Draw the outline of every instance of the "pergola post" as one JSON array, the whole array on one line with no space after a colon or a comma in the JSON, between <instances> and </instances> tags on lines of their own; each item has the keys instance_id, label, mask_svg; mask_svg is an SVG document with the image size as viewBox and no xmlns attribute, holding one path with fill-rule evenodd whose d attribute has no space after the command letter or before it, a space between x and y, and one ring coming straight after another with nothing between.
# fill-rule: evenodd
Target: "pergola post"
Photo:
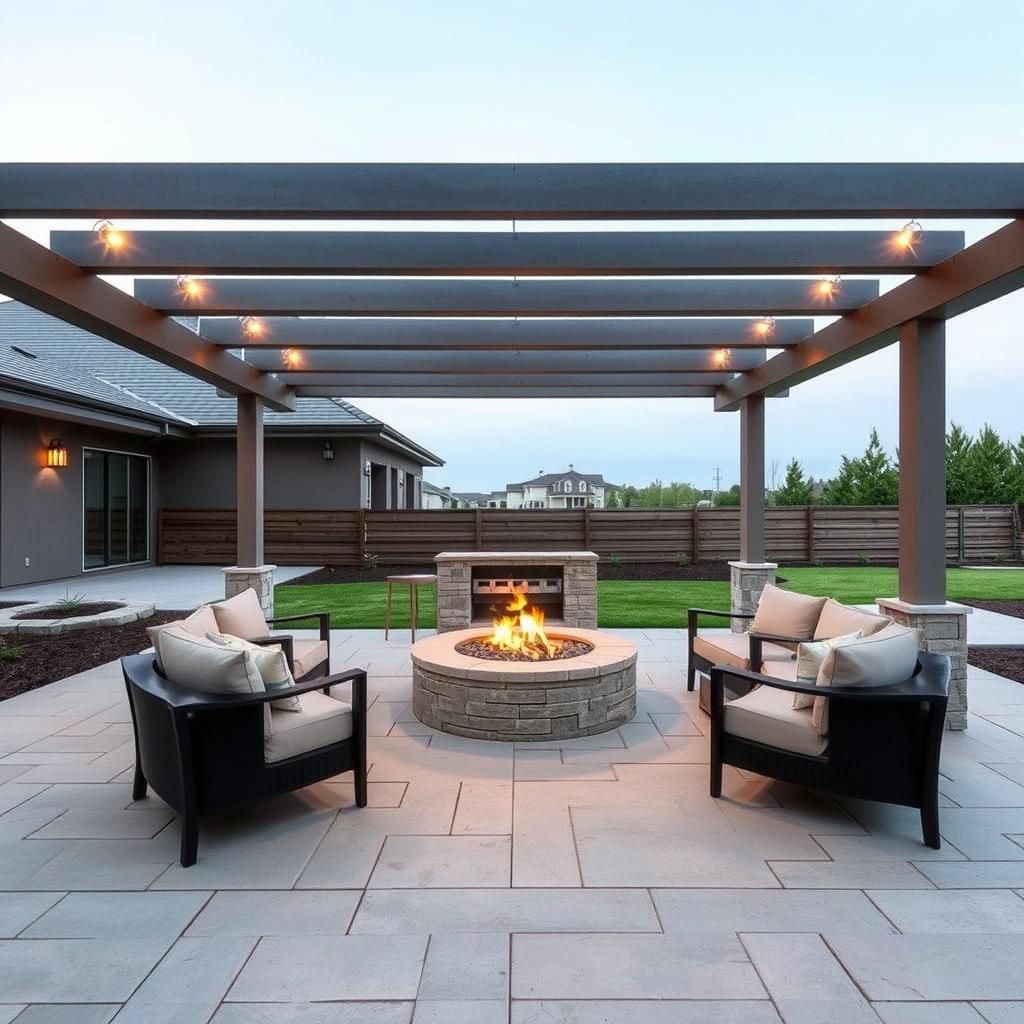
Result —
<instances>
[{"instance_id":1,"label":"pergola post","mask_svg":"<svg viewBox=\"0 0 1024 1024\"><path fill-rule=\"evenodd\" d=\"M966 727L966 699L967 607L946 602L945 377L945 321L918 318L901 325L899 333L900 360L899 385L899 598L879 600L879 607L897 621L921 631L922 649L948 655L952 662L947 727L960 730Z\"/></svg>"},{"instance_id":2,"label":"pergola post","mask_svg":"<svg viewBox=\"0 0 1024 1024\"><path fill-rule=\"evenodd\" d=\"M273 616L273 573L275 566L264 564L264 451L263 402L255 396L243 395L237 398L236 477L237 564L225 569L225 596L230 597L251 588L256 591L266 616Z\"/></svg>"},{"instance_id":3,"label":"pergola post","mask_svg":"<svg viewBox=\"0 0 1024 1024\"><path fill-rule=\"evenodd\" d=\"M740 559L730 562L731 611L752 614L756 609L762 591L768 583L774 583L776 564L766 561L765 520L765 398L761 393L745 397L740 403ZM749 620L737 619L732 622L733 632L742 632L749 628Z\"/></svg>"}]
</instances>

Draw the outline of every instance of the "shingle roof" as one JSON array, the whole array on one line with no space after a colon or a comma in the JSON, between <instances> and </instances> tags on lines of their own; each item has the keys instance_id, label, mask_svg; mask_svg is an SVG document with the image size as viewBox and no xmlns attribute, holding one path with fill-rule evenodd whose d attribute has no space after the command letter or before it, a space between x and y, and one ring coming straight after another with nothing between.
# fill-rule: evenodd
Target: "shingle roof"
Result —
<instances>
[{"instance_id":1,"label":"shingle roof","mask_svg":"<svg viewBox=\"0 0 1024 1024\"><path fill-rule=\"evenodd\" d=\"M0 301L0 375L69 397L74 396L181 425L203 428L233 428L237 419L235 402L218 396L216 387L16 301ZM381 421L340 398L297 398L295 412L285 413L265 410L265 423L268 428L342 428L347 432L358 432L361 427L384 442L421 456L426 464L442 465L444 461ZM194 329L195 319L181 321ZM26 356L13 351L16 347L30 354Z\"/></svg>"},{"instance_id":2,"label":"shingle roof","mask_svg":"<svg viewBox=\"0 0 1024 1024\"><path fill-rule=\"evenodd\" d=\"M542 474L532 479L518 483L507 484L507 489L518 489L527 486L547 486L551 484L568 478L577 480L582 479L590 483L609 487L602 474L588 474L580 473L572 469L561 472Z\"/></svg>"},{"instance_id":3,"label":"shingle roof","mask_svg":"<svg viewBox=\"0 0 1024 1024\"><path fill-rule=\"evenodd\" d=\"M125 389L144 403L159 403L173 422L189 421L200 426L235 425L236 413L234 402L219 396L215 387L34 309L20 302L0 302L0 346L7 353L13 345L38 355L38 360L26 359L24 363L51 361L50 377L60 378L62 371L69 377L69 386L61 389L75 394L86 378L103 379L116 390ZM383 426L382 422L341 399L323 398L298 398L294 413L265 411L266 426ZM135 411L141 411L128 400L120 404Z\"/></svg>"}]
</instances>

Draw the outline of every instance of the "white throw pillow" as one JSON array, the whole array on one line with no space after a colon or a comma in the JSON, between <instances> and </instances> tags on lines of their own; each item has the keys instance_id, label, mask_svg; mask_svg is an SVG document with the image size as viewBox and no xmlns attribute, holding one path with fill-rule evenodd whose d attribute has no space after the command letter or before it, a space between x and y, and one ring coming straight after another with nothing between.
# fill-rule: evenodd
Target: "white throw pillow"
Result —
<instances>
[{"instance_id":1,"label":"white throw pillow","mask_svg":"<svg viewBox=\"0 0 1024 1024\"><path fill-rule=\"evenodd\" d=\"M287 658L280 644L260 646L241 638L215 632L209 632L206 637L212 642L233 650L249 652L261 676L265 688L267 692L285 691L295 686L294 678L288 666ZM272 702L275 708L288 711L301 712L303 708L299 695L291 695Z\"/></svg>"},{"instance_id":2,"label":"white throw pillow","mask_svg":"<svg viewBox=\"0 0 1024 1024\"><path fill-rule=\"evenodd\" d=\"M826 598L813 597L793 592L768 584L762 591L751 627L751 632L811 640Z\"/></svg>"},{"instance_id":3,"label":"white throw pillow","mask_svg":"<svg viewBox=\"0 0 1024 1024\"><path fill-rule=\"evenodd\" d=\"M195 637L182 630L163 631L159 638L160 654L163 665L163 673L169 681L184 688L211 694L244 694L266 692L262 678L249 651L236 651L214 643L205 637ZM269 703L264 706L264 739L273 734Z\"/></svg>"},{"instance_id":4,"label":"white throw pillow","mask_svg":"<svg viewBox=\"0 0 1024 1024\"><path fill-rule=\"evenodd\" d=\"M815 641L802 642L798 645L796 657L797 664L795 681L809 685L815 685L822 664L829 652L836 644L862 637L860 630L847 635ZM792 705L794 710L801 710L812 707L815 700L813 696L801 693L794 693Z\"/></svg>"},{"instance_id":5,"label":"white throw pillow","mask_svg":"<svg viewBox=\"0 0 1024 1024\"><path fill-rule=\"evenodd\" d=\"M217 622L209 630L232 636L249 639L268 636L269 630L263 610L255 590L250 588L229 599L211 605Z\"/></svg>"},{"instance_id":6,"label":"white throw pillow","mask_svg":"<svg viewBox=\"0 0 1024 1024\"><path fill-rule=\"evenodd\" d=\"M816 685L824 687L888 686L903 682L915 673L922 636L921 631L904 627L894 623L873 635L834 645L822 663ZM812 716L814 725L823 736L828 732L828 699L815 698Z\"/></svg>"}]
</instances>

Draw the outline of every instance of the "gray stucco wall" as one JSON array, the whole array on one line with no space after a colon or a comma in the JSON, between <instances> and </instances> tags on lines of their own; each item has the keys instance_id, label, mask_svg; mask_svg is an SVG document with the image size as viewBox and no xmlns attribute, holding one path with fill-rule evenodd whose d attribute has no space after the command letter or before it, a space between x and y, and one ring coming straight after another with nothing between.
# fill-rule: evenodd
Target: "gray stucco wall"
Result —
<instances>
[{"instance_id":1,"label":"gray stucco wall","mask_svg":"<svg viewBox=\"0 0 1024 1024\"><path fill-rule=\"evenodd\" d=\"M266 437L264 445L264 499L266 508L359 508L361 494L360 443L358 439L332 438L336 458L329 463L322 458L323 437L285 438ZM234 438L199 438L167 443L160 459L161 499L164 508L234 508L236 490Z\"/></svg>"},{"instance_id":2,"label":"gray stucco wall","mask_svg":"<svg viewBox=\"0 0 1024 1024\"><path fill-rule=\"evenodd\" d=\"M0 414L0 586L6 587L76 575L82 571L83 533L82 495L83 447L93 447L150 456L159 445L150 438L4 412ZM59 470L45 468L44 450L52 438L60 438L69 450L69 467ZM159 474L154 463L151 478L151 553L154 546Z\"/></svg>"},{"instance_id":3,"label":"gray stucco wall","mask_svg":"<svg viewBox=\"0 0 1024 1024\"><path fill-rule=\"evenodd\" d=\"M367 461L397 469L402 473L412 473L417 479L416 493L417 497L415 507L420 507L418 481L422 478L423 466L409 458L369 441L363 441L361 448L362 465ZM398 497L403 500L396 505L392 494L391 473L387 472L387 508L404 507L404 488L400 487L398 491ZM364 477L363 491L362 495L365 503L367 481Z\"/></svg>"}]
</instances>

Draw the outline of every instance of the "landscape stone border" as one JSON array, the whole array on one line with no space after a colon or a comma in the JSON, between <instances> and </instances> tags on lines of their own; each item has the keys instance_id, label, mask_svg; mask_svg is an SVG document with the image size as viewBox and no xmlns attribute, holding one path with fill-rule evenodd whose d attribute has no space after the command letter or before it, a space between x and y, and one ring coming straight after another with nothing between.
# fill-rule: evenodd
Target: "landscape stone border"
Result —
<instances>
[{"instance_id":1,"label":"landscape stone border","mask_svg":"<svg viewBox=\"0 0 1024 1024\"><path fill-rule=\"evenodd\" d=\"M438 730L472 738L506 741L538 741L591 735L606 732L630 721L636 713L636 645L617 635L589 629L559 629L548 634L555 639L577 638L593 645L593 650L579 657L543 662L491 661L457 653L455 646L468 640L489 635L489 627L478 627L434 635L416 643L411 649L413 672L413 712L419 721Z\"/></svg>"},{"instance_id":2,"label":"landscape stone border","mask_svg":"<svg viewBox=\"0 0 1024 1024\"><path fill-rule=\"evenodd\" d=\"M97 598L89 603L116 603L118 607L101 613L58 619L19 619L18 616L29 613L36 614L49 608L57 608L55 600L27 603L6 609L0 609L0 636L21 635L55 635L92 628L125 625L153 615L155 611L155 604L151 603L106 600Z\"/></svg>"}]
</instances>

